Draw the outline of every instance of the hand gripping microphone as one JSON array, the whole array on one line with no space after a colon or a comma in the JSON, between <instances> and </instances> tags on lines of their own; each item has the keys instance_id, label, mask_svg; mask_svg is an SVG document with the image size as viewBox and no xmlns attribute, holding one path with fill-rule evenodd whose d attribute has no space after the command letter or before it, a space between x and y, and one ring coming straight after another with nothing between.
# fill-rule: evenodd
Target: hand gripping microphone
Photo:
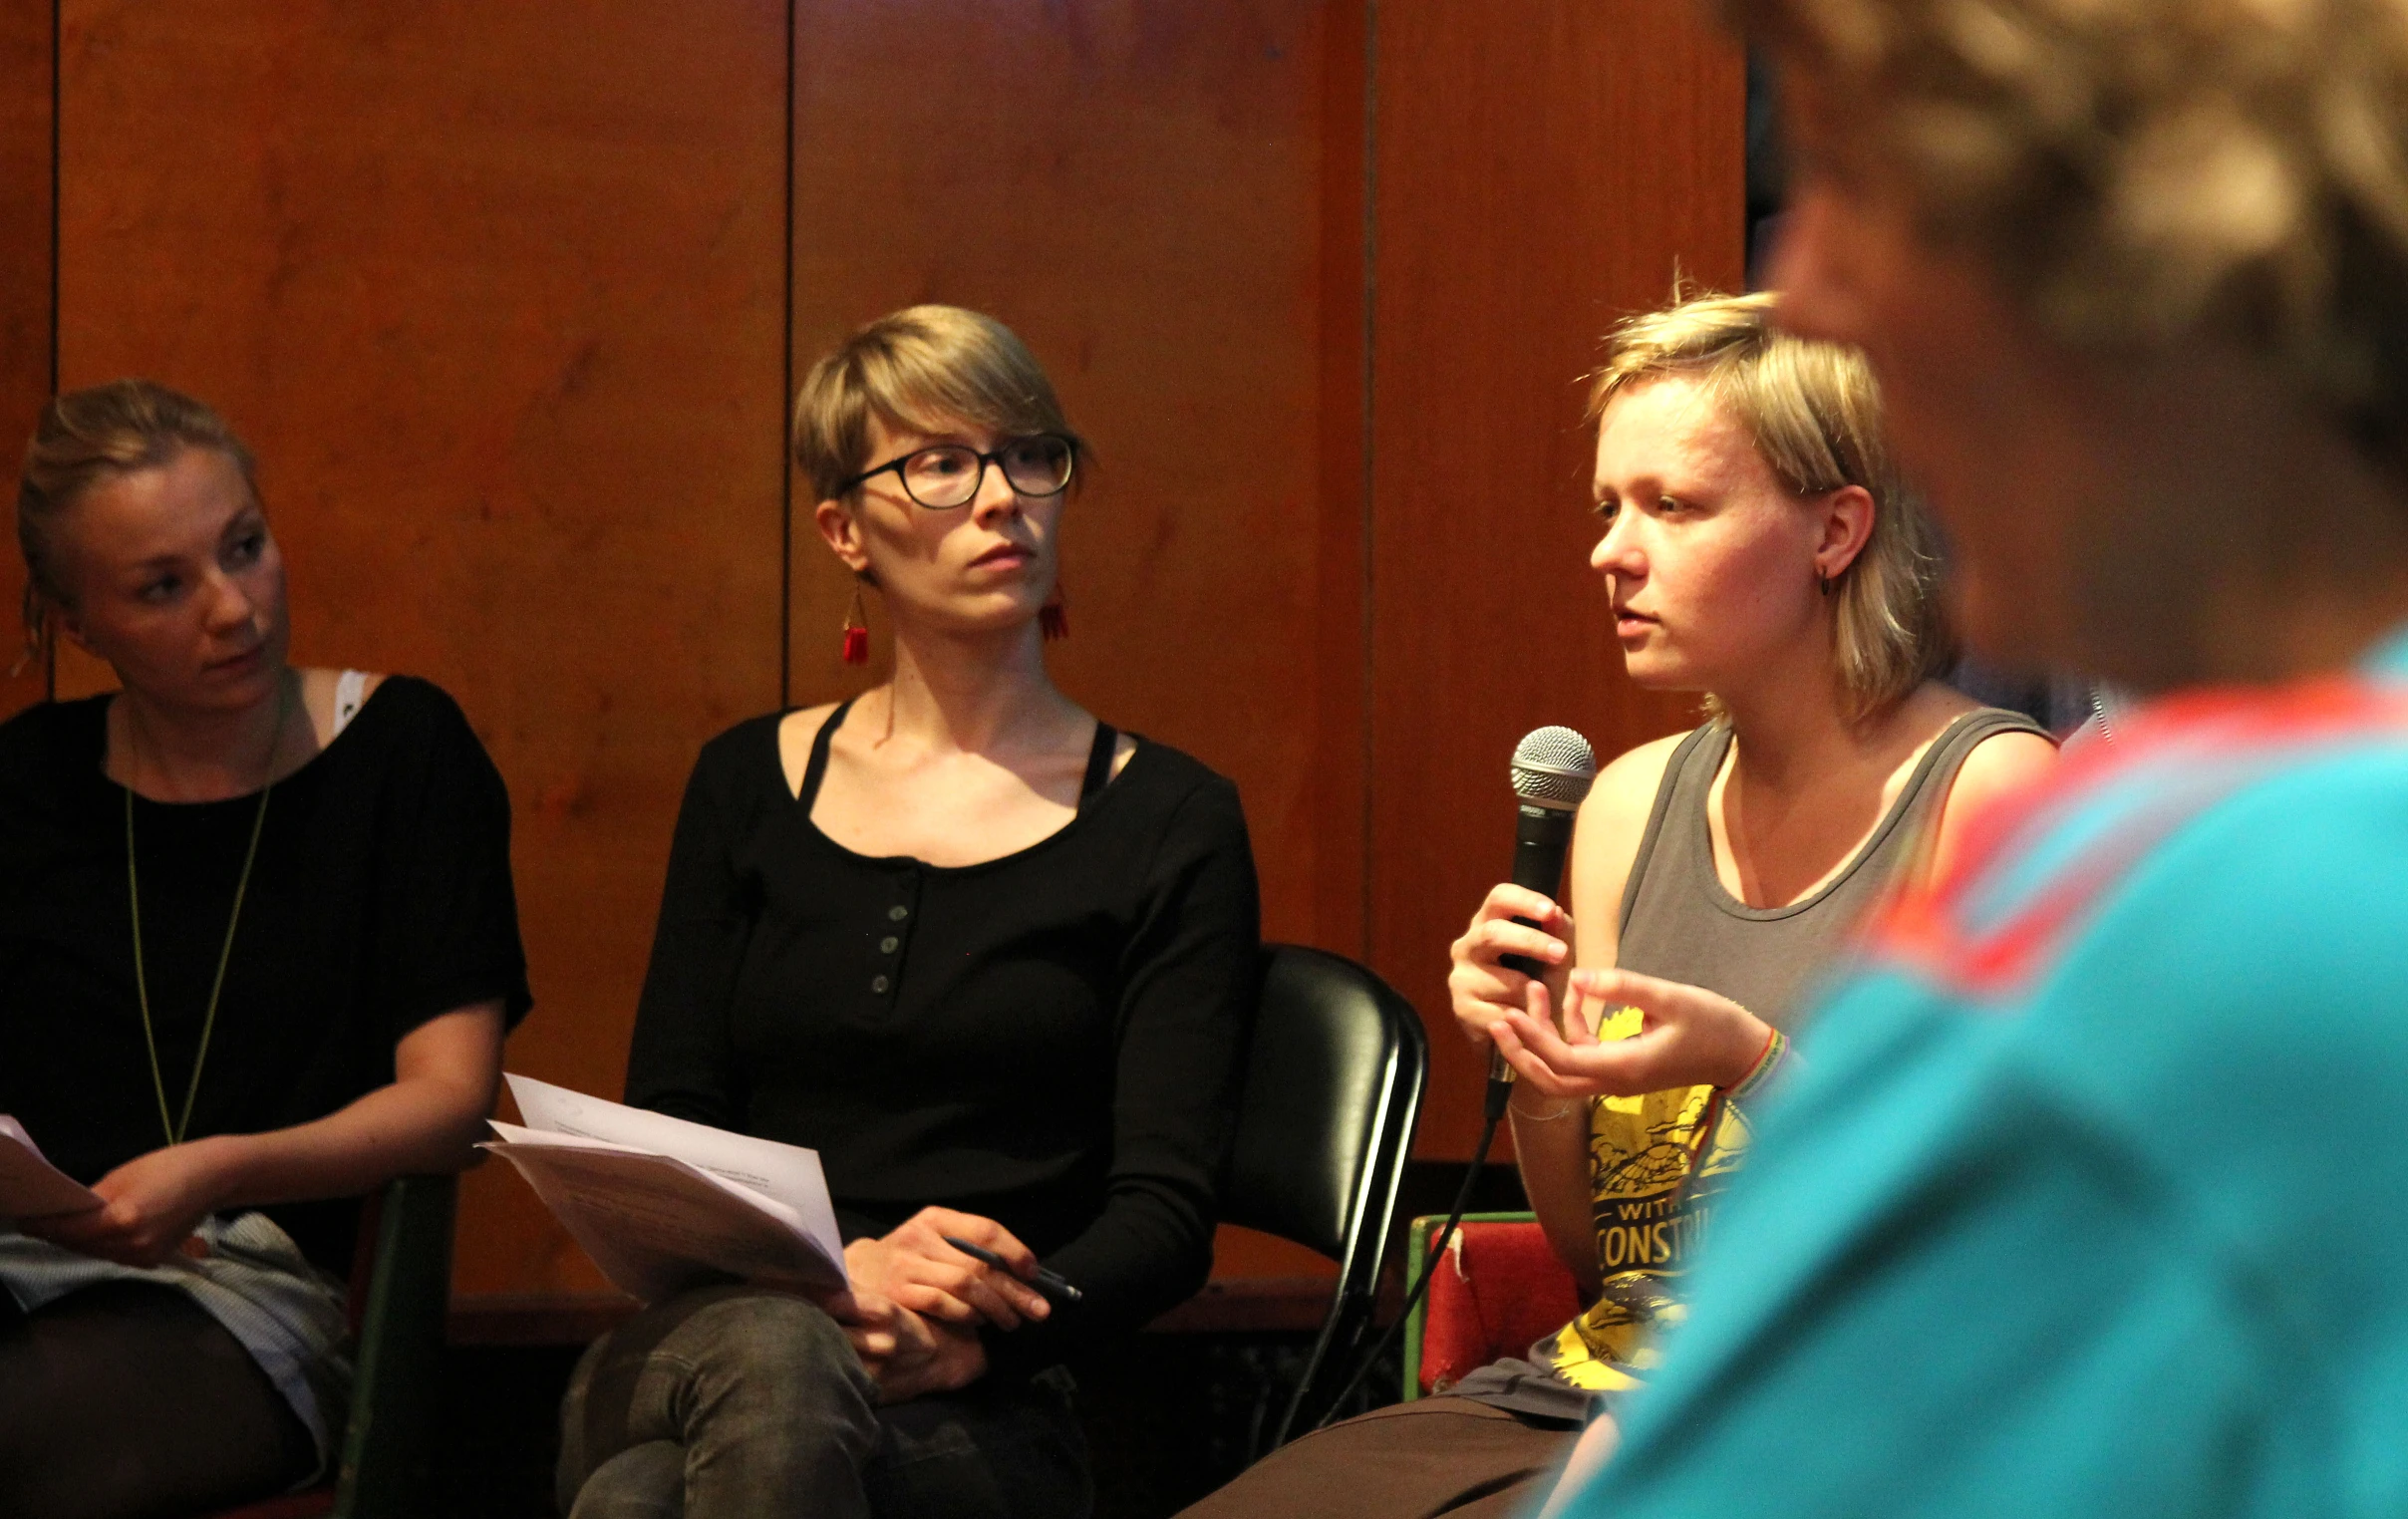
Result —
<instances>
[{"instance_id":1,"label":"hand gripping microphone","mask_svg":"<svg viewBox=\"0 0 2408 1519\"><path fill-rule=\"evenodd\" d=\"M1594 752L1585 738L1567 727L1545 727L1529 733L1515 748L1510 770L1512 786L1519 800L1511 883L1558 900L1576 811L1589 792L1598 769ZM1485 1115L1500 1118L1510 1095L1513 1072L1493 1047ZM1502 965L1536 979L1544 967L1526 956L1501 956ZM1532 920L1517 917L1514 921L1536 927Z\"/></svg>"}]
</instances>

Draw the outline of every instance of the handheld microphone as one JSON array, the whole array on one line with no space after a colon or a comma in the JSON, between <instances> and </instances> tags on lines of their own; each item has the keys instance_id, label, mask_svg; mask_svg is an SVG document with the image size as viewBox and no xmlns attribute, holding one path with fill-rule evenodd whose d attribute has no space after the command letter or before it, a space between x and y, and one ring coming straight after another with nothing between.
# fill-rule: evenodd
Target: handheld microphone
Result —
<instances>
[{"instance_id":1,"label":"handheld microphone","mask_svg":"<svg viewBox=\"0 0 2408 1519\"><path fill-rule=\"evenodd\" d=\"M1512 786L1519 800L1511 880L1514 885L1558 899L1576 811L1589 792L1598 769L1594 752L1585 738L1567 727L1545 727L1529 733L1515 748L1510 772ZM1501 1117L1510 1094L1514 1072L1493 1047L1485 1110L1489 1118ZM1505 955L1500 964L1537 979L1544 971L1539 963L1523 955ZM1535 927L1533 920L1518 917L1513 921Z\"/></svg>"}]
</instances>

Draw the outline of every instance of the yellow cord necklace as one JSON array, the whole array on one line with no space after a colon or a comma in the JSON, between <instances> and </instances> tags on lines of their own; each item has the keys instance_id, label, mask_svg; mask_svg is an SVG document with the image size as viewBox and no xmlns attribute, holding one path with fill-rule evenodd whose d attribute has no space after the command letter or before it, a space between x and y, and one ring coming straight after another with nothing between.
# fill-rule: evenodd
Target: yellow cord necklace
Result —
<instances>
[{"instance_id":1,"label":"yellow cord necklace","mask_svg":"<svg viewBox=\"0 0 2408 1519\"><path fill-rule=\"evenodd\" d=\"M170 1119L148 994L141 920L140 895L135 837L135 793L130 783L123 785L129 889L138 998L149 1060L163 1128L169 1145L181 1143L188 1128L209 1045L223 984L274 783L275 757L288 713L289 690L280 682L277 714L263 783L206 1007L200 1037L179 1118ZM129 778L133 773L132 713L128 712Z\"/></svg>"}]
</instances>

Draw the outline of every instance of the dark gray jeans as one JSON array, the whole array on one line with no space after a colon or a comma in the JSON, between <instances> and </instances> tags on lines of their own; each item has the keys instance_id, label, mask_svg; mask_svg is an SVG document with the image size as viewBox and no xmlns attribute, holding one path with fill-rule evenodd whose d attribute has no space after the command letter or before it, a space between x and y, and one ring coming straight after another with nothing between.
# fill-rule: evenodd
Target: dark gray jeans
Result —
<instances>
[{"instance_id":1,"label":"dark gray jeans","mask_svg":"<svg viewBox=\"0 0 2408 1519\"><path fill-rule=\"evenodd\" d=\"M570 1519L1083 1519L1092 1497L1082 1432L1070 1404L1068 1374L1057 1369L1021 1383L989 1378L962 1390L883 1408L840 1328L811 1303L788 1295L731 1285L694 1291L652 1306L587 1350L572 1377L563 1407L557 1499Z\"/></svg>"}]
</instances>

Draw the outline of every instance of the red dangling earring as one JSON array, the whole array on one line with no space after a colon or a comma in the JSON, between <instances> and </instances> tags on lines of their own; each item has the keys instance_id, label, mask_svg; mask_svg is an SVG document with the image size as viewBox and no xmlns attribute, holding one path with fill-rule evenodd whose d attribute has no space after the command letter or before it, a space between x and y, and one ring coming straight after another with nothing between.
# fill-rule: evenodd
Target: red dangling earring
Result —
<instances>
[{"instance_id":1,"label":"red dangling earring","mask_svg":"<svg viewBox=\"0 0 2408 1519\"><path fill-rule=\"evenodd\" d=\"M842 629L841 657L844 664L854 666L866 665L869 657L869 637L866 625L864 604L860 588L856 583Z\"/></svg>"},{"instance_id":2,"label":"red dangling earring","mask_svg":"<svg viewBox=\"0 0 2408 1519\"><path fill-rule=\"evenodd\" d=\"M1058 580L1046 601L1041 607L1039 619L1043 639L1049 642L1067 638L1069 634L1066 612L1066 602Z\"/></svg>"}]
</instances>

